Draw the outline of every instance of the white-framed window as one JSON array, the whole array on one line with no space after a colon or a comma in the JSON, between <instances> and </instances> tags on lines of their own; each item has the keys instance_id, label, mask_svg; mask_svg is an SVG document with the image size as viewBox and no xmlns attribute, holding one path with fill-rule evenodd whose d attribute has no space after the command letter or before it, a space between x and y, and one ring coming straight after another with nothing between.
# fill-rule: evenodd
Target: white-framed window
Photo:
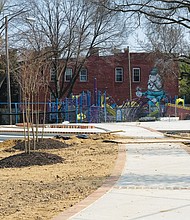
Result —
<instances>
[{"instance_id":1,"label":"white-framed window","mask_svg":"<svg viewBox=\"0 0 190 220\"><path fill-rule=\"evenodd\" d=\"M133 82L140 82L140 68L133 68L132 71L132 78Z\"/></svg>"},{"instance_id":2,"label":"white-framed window","mask_svg":"<svg viewBox=\"0 0 190 220\"><path fill-rule=\"evenodd\" d=\"M87 70L88 69L84 68L80 70L80 82L87 82L88 81L88 77Z\"/></svg>"},{"instance_id":3,"label":"white-framed window","mask_svg":"<svg viewBox=\"0 0 190 220\"><path fill-rule=\"evenodd\" d=\"M70 82L72 78L72 69L70 68L66 68L65 75L65 82Z\"/></svg>"},{"instance_id":4,"label":"white-framed window","mask_svg":"<svg viewBox=\"0 0 190 220\"><path fill-rule=\"evenodd\" d=\"M121 67L116 67L115 70L115 82L123 82L123 68Z\"/></svg>"},{"instance_id":5,"label":"white-framed window","mask_svg":"<svg viewBox=\"0 0 190 220\"><path fill-rule=\"evenodd\" d=\"M51 67L50 70L50 77L51 81L54 81L56 76L56 71L54 67Z\"/></svg>"}]
</instances>

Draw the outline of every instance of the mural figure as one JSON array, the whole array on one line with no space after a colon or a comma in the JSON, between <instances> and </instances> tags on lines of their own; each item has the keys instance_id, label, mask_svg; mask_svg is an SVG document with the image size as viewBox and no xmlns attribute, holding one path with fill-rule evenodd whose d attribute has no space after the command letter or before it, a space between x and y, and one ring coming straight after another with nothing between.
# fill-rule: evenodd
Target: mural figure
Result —
<instances>
[{"instance_id":1,"label":"mural figure","mask_svg":"<svg viewBox=\"0 0 190 220\"><path fill-rule=\"evenodd\" d=\"M150 72L148 81L148 85L147 86L148 90L144 92L141 91L141 88L137 88L136 94L138 97L142 97L143 96L147 97L149 101L148 100L149 109L150 111L154 111L157 107L158 108L161 102L165 97L165 93L163 89L162 81L160 75L158 74L158 70L155 66Z\"/></svg>"}]
</instances>

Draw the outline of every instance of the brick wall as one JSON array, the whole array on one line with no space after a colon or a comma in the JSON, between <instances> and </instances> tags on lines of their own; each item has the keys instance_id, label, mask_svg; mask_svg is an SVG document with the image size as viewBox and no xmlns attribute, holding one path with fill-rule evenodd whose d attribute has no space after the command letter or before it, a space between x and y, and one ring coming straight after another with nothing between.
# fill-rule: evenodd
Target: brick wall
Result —
<instances>
[{"instance_id":1,"label":"brick wall","mask_svg":"<svg viewBox=\"0 0 190 220\"><path fill-rule=\"evenodd\" d=\"M129 65L128 52L126 49L125 51L113 55L107 56L100 56L96 55L89 58L85 64L88 71L88 82L81 82L77 81L74 87L73 92L74 94L78 94L82 91L90 90L93 94L94 86L94 78L98 79L97 80L97 89L103 92L106 90L109 95L114 99L117 104L121 104L130 98L129 73ZM141 72L141 77L140 82L131 82L132 99L137 98L135 93L137 87L142 88L145 92L147 89L147 84L150 71L154 65L154 60L151 61L150 54L146 53L130 53L130 59L131 73L133 68L140 68ZM172 78L174 79L166 80L164 85L164 89L168 95L172 98L176 95L178 95L178 81L177 77ZM124 78L123 82L115 82L115 67L123 67L124 71Z\"/></svg>"}]
</instances>

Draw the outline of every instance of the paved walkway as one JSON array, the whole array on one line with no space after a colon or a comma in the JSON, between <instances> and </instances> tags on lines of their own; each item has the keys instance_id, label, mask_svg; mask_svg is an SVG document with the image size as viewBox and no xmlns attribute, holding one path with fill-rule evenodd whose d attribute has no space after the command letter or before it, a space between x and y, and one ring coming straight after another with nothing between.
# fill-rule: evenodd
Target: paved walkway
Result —
<instances>
[{"instance_id":1,"label":"paved walkway","mask_svg":"<svg viewBox=\"0 0 190 220\"><path fill-rule=\"evenodd\" d=\"M65 219L80 220L141 220L189 220L190 208L190 156L182 147L181 143L178 143L171 140L166 142L163 134L156 131L161 131L190 130L190 121L174 121L169 122L155 122L135 123L101 124L95 125L99 128L111 131L121 131L119 134L133 137L135 141L121 146L127 151L120 151L120 156L117 162L116 167L121 169L123 165L121 176L117 180L118 170L114 173L111 178L112 183L106 183L88 198L83 201L66 212L61 214L54 219L61 220Z\"/></svg>"}]
</instances>

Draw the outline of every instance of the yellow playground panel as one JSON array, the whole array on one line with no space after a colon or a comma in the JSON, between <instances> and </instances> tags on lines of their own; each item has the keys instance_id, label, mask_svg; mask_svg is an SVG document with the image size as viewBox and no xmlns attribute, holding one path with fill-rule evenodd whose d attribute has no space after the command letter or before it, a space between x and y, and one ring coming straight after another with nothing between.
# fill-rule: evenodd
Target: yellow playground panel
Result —
<instances>
[{"instance_id":1,"label":"yellow playground panel","mask_svg":"<svg viewBox=\"0 0 190 220\"><path fill-rule=\"evenodd\" d=\"M184 99L180 98L176 99L176 100L175 104L178 105L185 106Z\"/></svg>"}]
</instances>

